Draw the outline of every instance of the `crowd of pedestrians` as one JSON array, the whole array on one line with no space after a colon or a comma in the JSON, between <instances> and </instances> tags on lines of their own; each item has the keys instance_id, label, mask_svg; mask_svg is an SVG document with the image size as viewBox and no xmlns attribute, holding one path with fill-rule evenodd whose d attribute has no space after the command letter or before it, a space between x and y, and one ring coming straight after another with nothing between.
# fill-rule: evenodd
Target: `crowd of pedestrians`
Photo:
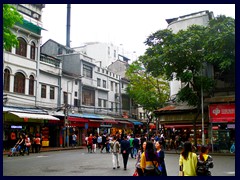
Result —
<instances>
[{"instance_id":1,"label":"crowd of pedestrians","mask_svg":"<svg viewBox=\"0 0 240 180\"><path fill-rule=\"evenodd\" d=\"M122 134L110 135L105 133L96 137L91 134L85 139L88 148L88 153L95 153L97 148L100 153L112 153L112 166L114 170L120 168L120 164L124 165L122 169L127 170L128 160L129 158L136 159L134 176L167 176L167 166L165 162L165 150L169 150L169 148L174 148L178 145L180 145L180 138L177 134L173 142L166 142L165 138L163 134L159 134L149 137L145 134L141 135L137 134L136 135L132 134ZM200 150L201 151L199 155L196 154L194 146L188 141L183 142L183 148L179 156L179 176L211 176L210 168L213 168L213 158L208 154L208 150L207 146L202 146ZM119 159L122 155L122 163L121 163Z\"/></svg>"}]
</instances>

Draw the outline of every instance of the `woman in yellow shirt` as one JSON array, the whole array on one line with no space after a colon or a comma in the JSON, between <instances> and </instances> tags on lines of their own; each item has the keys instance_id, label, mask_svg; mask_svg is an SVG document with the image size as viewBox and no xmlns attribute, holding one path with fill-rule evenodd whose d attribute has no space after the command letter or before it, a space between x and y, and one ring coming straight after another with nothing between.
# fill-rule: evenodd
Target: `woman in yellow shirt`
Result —
<instances>
[{"instance_id":1,"label":"woman in yellow shirt","mask_svg":"<svg viewBox=\"0 0 240 180\"><path fill-rule=\"evenodd\" d=\"M180 155L179 161L180 171L179 175L182 176L196 176L197 161L197 155L192 150L192 144L190 142L186 141L184 144L184 146L183 150Z\"/></svg>"},{"instance_id":2,"label":"woman in yellow shirt","mask_svg":"<svg viewBox=\"0 0 240 180\"><path fill-rule=\"evenodd\" d=\"M148 141L146 145L146 149L145 152L142 153L141 157L140 166L143 172L144 176L157 176L157 175L154 169L154 165L156 167L158 167L159 161L159 159L157 155L154 151L154 149L153 142L149 141Z\"/></svg>"}]
</instances>

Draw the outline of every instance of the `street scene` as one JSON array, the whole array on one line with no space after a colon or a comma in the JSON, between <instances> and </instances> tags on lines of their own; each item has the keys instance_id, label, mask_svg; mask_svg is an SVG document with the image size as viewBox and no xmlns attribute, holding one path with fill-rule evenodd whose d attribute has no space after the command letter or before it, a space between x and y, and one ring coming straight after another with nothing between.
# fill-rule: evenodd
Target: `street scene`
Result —
<instances>
[{"instance_id":1,"label":"street scene","mask_svg":"<svg viewBox=\"0 0 240 180\"><path fill-rule=\"evenodd\" d=\"M3 142L3 176L235 176L235 143L236 139L235 74L235 4L91 4L3 4L3 114L2 118Z\"/></svg>"},{"instance_id":2,"label":"street scene","mask_svg":"<svg viewBox=\"0 0 240 180\"><path fill-rule=\"evenodd\" d=\"M99 151L95 153L88 153L86 149L78 149L76 150L70 150L47 152L43 152L36 154L31 154L28 156L11 157L3 156L3 176L132 176L134 172L135 168L136 159L129 157L126 171L123 170L123 160L120 154L120 168L114 170L112 166L112 154ZM213 176L235 176L235 156L218 156L213 156L214 162L214 167L211 171ZM171 153L166 153L165 160L168 176L178 176L179 166L178 167L179 154Z\"/></svg>"}]
</instances>

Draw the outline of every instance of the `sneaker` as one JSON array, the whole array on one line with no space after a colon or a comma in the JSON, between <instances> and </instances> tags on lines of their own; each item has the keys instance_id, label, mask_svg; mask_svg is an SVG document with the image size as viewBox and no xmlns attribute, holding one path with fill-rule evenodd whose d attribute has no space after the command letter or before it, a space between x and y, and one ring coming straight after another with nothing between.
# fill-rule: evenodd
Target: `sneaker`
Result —
<instances>
[{"instance_id":1,"label":"sneaker","mask_svg":"<svg viewBox=\"0 0 240 180\"><path fill-rule=\"evenodd\" d=\"M116 169L114 166L113 169Z\"/></svg>"},{"instance_id":2,"label":"sneaker","mask_svg":"<svg viewBox=\"0 0 240 180\"><path fill-rule=\"evenodd\" d=\"M117 168L120 168L120 166L117 166Z\"/></svg>"},{"instance_id":3,"label":"sneaker","mask_svg":"<svg viewBox=\"0 0 240 180\"><path fill-rule=\"evenodd\" d=\"M123 169L126 170L126 168Z\"/></svg>"}]
</instances>

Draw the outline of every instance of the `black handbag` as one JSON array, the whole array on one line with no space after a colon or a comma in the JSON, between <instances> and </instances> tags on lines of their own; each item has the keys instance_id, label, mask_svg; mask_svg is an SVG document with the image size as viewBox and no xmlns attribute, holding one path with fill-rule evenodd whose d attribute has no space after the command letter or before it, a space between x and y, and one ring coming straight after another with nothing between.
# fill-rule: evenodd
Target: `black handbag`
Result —
<instances>
[{"instance_id":1,"label":"black handbag","mask_svg":"<svg viewBox=\"0 0 240 180\"><path fill-rule=\"evenodd\" d=\"M156 176L162 176L162 172L157 168L159 167L156 167L153 161L152 161L154 168L154 169Z\"/></svg>"}]
</instances>

